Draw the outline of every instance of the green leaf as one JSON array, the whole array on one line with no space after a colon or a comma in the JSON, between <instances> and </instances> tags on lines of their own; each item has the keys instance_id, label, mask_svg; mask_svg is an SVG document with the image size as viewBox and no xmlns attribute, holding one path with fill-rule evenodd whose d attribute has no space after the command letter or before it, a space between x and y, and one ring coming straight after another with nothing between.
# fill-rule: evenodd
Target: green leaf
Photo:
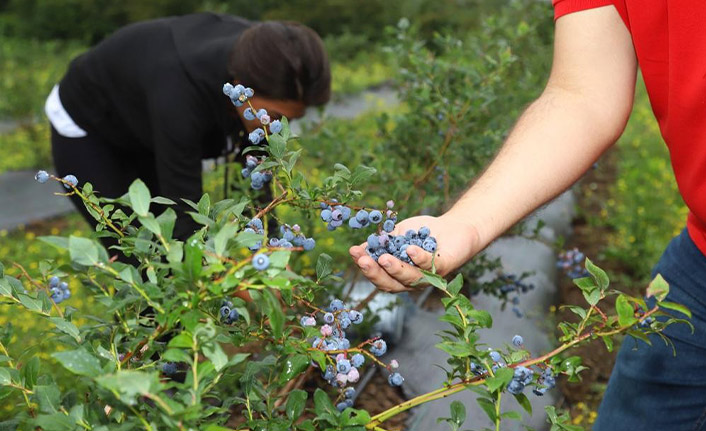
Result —
<instances>
[{"instance_id":1,"label":"green leaf","mask_svg":"<svg viewBox=\"0 0 706 431\"><path fill-rule=\"evenodd\" d=\"M270 134L268 139L270 152L273 157L277 159L281 159L284 155L286 151L286 142L284 138L278 134Z\"/></svg>"},{"instance_id":2,"label":"green leaf","mask_svg":"<svg viewBox=\"0 0 706 431\"><path fill-rule=\"evenodd\" d=\"M151 202L156 204L167 205L177 205L175 204L177 203L170 199L164 197L158 196L151 198Z\"/></svg>"},{"instance_id":3,"label":"green leaf","mask_svg":"<svg viewBox=\"0 0 706 431\"><path fill-rule=\"evenodd\" d=\"M350 182L352 186L362 183L366 181L375 175L377 171L375 168L369 167L362 165L358 165L351 176Z\"/></svg>"},{"instance_id":4,"label":"green leaf","mask_svg":"<svg viewBox=\"0 0 706 431\"><path fill-rule=\"evenodd\" d=\"M450 406L450 411L451 419L456 425L460 427L464 423L466 419L466 411L465 407L461 402L457 401L453 401Z\"/></svg>"},{"instance_id":5,"label":"green leaf","mask_svg":"<svg viewBox=\"0 0 706 431\"><path fill-rule=\"evenodd\" d=\"M634 324L637 320L634 316L634 311L632 306L625 295L620 295L616 301L616 310L618 314L618 320L620 325L624 327Z\"/></svg>"},{"instance_id":6,"label":"green leaf","mask_svg":"<svg viewBox=\"0 0 706 431\"><path fill-rule=\"evenodd\" d=\"M314 395L314 399L315 411L318 416L320 416L326 413L333 415L336 415L337 411L333 405L326 392L319 388L316 388Z\"/></svg>"},{"instance_id":7,"label":"green leaf","mask_svg":"<svg viewBox=\"0 0 706 431\"><path fill-rule=\"evenodd\" d=\"M36 385L33 390L35 397L42 413L56 413L60 407L60 393L56 385Z\"/></svg>"},{"instance_id":8,"label":"green leaf","mask_svg":"<svg viewBox=\"0 0 706 431\"><path fill-rule=\"evenodd\" d=\"M649 285L646 292L646 296L649 297L654 296L659 303L665 299L669 292L669 285L665 279L663 278L661 274L657 274L657 275L652 281Z\"/></svg>"},{"instance_id":9,"label":"green leaf","mask_svg":"<svg viewBox=\"0 0 706 431\"><path fill-rule=\"evenodd\" d=\"M495 406L491 399L484 398L477 398L476 401L486 414L489 417L490 421L494 423L496 419Z\"/></svg>"},{"instance_id":10,"label":"green leaf","mask_svg":"<svg viewBox=\"0 0 706 431\"><path fill-rule=\"evenodd\" d=\"M582 277L580 278L576 278L572 280L574 284L582 290L591 290L598 287L596 283L592 277Z\"/></svg>"},{"instance_id":11,"label":"green leaf","mask_svg":"<svg viewBox=\"0 0 706 431\"><path fill-rule=\"evenodd\" d=\"M39 240L55 247L61 250L65 250L69 248L69 239L65 237L55 236L41 236L37 238L40 239Z\"/></svg>"},{"instance_id":12,"label":"green leaf","mask_svg":"<svg viewBox=\"0 0 706 431\"><path fill-rule=\"evenodd\" d=\"M582 290L582 293L587 302L591 305L596 305L600 300L601 294L601 290L598 288L594 288L592 289L586 289Z\"/></svg>"},{"instance_id":13,"label":"green leaf","mask_svg":"<svg viewBox=\"0 0 706 431\"><path fill-rule=\"evenodd\" d=\"M184 264L183 262L184 271L189 279L193 281L199 278L201 274L203 266L203 253L201 244L196 236L192 236L186 243L184 246Z\"/></svg>"},{"instance_id":14,"label":"green leaf","mask_svg":"<svg viewBox=\"0 0 706 431\"><path fill-rule=\"evenodd\" d=\"M51 355L56 359L68 370L75 374L91 377L99 376L102 372L100 363L98 359L83 348L76 349L78 350L56 352Z\"/></svg>"},{"instance_id":15,"label":"green leaf","mask_svg":"<svg viewBox=\"0 0 706 431\"><path fill-rule=\"evenodd\" d=\"M463 278L462 274L458 274L449 284L448 282L447 290L453 295L458 295L460 291L463 286Z\"/></svg>"},{"instance_id":16,"label":"green leaf","mask_svg":"<svg viewBox=\"0 0 706 431\"><path fill-rule=\"evenodd\" d=\"M176 336L171 339L168 344L168 347L173 348L189 348L189 349L193 348L194 342L193 338L189 333L182 332Z\"/></svg>"},{"instance_id":17,"label":"green leaf","mask_svg":"<svg viewBox=\"0 0 706 431\"><path fill-rule=\"evenodd\" d=\"M38 299L29 296L25 294L20 293L16 296L24 306L28 309L32 311L39 312L43 312L42 305L42 301Z\"/></svg>"},{"instance_id":18,"label":"green leaf","mask_svg":"<svg viewBox=\"0 0 706 431\"><path fill-rule=\"evenodd\" d=\"M609 285L609 279L606 272L601 269L594 264L589 258L586 258L585 263L586 268L591 275L593 276L601 291L604 291Z\"/></svg>"},{"instance_id":19,"label":"green leaf","mask_svg":"<svg viewBox=\"0 0 706 431\"><path fill-rule=\"evenodd\" d=\"M210 197L208 193L207 193L202 196L197 205L197 207L198 213L204 216L208 216L210 211Z\"/></svg>"},{"instance_id":20,"label":"green leaf","mask_svg":"<svg viewBox=\"0 0 706 431\"><path fill-rule=\"evenodd\" d=\"M603 336L602 339L609 353L613 351L613 341L611 337L607 336Z\"/></svg>"},{"instance_id":21,"label":"green leaf","mask_svg":"<svg viewBox=\"0 0 706 431\"><path fill-rule=\"evenodd\" d=\"M518 420L518 421L522 420L522 417L520 413L516 411L509 411L505 412L500 415L502 419Z\"/></svg>"},{"instance_id":22,"label":"green leaf","mask_svg":"<svg viewBox=\"0 0 706 431\"><path fill-rule=\"evenodd\" d=\"M0 295L7 296L9 297L12 296L12 288L9 282L4 278L0 278Z\"/></svg>"},{"instance_id":23,"label":"green leaf","mask_svg":"<svg viewBox=\"0 0 706 431\"><path fill-rule=\"evenodd\" d=\"M234 224L230 223L223 226L219 232L215 235L214 240L214 247L216 254L221 256L225 256L226 247L228 241L234 237L238 230L238 226Z\"/></svg>"},{"instance_id":24,"label":"green leaf","mask_svg":"<svg viewBox=\"0 0 706 431\"><path fill-rule=\"evenodd\" d=\"M445 341L438 344L435 347L455 357L467 357L472 355L475 353L475 349L470 345L463 342L459 342Z\"/></svg>"},{"instance_id":25,"label":"green leaf","mask_svg":"<svg viewBox=\"0 0 706 431\"><path fill-rule=\"evenodd\" d=\"M213 341L207 343L203 345L202 350L205 356L212 362L214 367L217 372L224 368L228 361L228 357L224 352L218 342Z\"/></svg>"},{"instance_id":26,"label":"green leaf","mask_svg":"<svg viewBox=\"0 0 706 431\"><path fill-rule=\"evenodd\" d=\"M493 322L492 317L488 311L482 310L478 310L474 309L467 312L468 317L472 319L477 321L481 327L490 328Z\"/></svg>"},{"instance_id":27,"label":"green leaf","mask_svg":"<svg viewBox=\"0 0 706 431\"><path fill-rule=\"evenodd\" d=\"M238 234L236 238L236 245L239 247L250 247L254 245L258 242L263 240L263 235L251 232L247 232L243 231Z\"/></svg>"},{"instance_id":28,"label":"green leaf","mask_svg":"<svg viewBox=\"0 0 706 431\"><path fill-rule=\"evenodd\" d=\"M328 254L322 253L318 256L316 267L317 281L319 281L326 277L332 273L331 265L332 259Z\"/></svg>"},{"instance_id":29,"label":"green leaf","mask_svg":"<svg viewBox=\"0 0 706 431\"><path fill-rule=\"evenodd\" d=\"M300 374L308 368L310 361L308 356L301 354L296 354L298 355L291 356L286 359L285 363L279 378L279 383L283 384L289 381L296 376Z\"/></svg>"},{"instance_id":30,"label":"green leaf","mask_svg":"<svg viewBox=\"0 0 706 431\"><path fill-rule=\"evenodd\" d=\"M138 219L143 226L151 232L157 235L161 235L161 228L159 224L155 218L151 214L147 216L139 216Z\"/></svg>"},{"instance_id":31,"label":"green leaf","mask_svg":"<svg viewBox=\"0 0 706 431\"><path fill-rule=\"evenodd\" d=\"M288 418L293 421L299 418L302 413L303 412L308 395L305 391L297 389L289 393L289 395L285 406L285 410Z\"/></svg>"},{"instance_id":32,"label":"green leaf","mask_svg":"<svg viewBox=\"0 0 706 431\"><path fill-rule=\"evenodd\" d=\"M272 292L268 289L264 289L262 292L266 303L267 315L275 338L280 338L282 335L285 317L279 302Z\"/></svg>"},{"instance_id":33,"label":"green leaf","mask_svg":"<svg viewBox=\"0 0 706 431\"><path fill-rule=\"evenodd\" d=\"M489 391L493 392L501 388L503 388L512 380L514 373L514 369L510 368L499 368L496 372L494 377L488 378L486 381L486 385Z\"/></svg>"},{"instance_id":34,"label":"green leaf","mask_svg":"<svg viewBox=\"0 0 706 431\"><path fill-rule=\"evenodd\" d=\"M520 393L520 394L514 396L519 405L531 416L532 414L532 407L531 403L525 394Z\"/></svg>"},{"instance_id":35,"label":"green leaf","mask_svg":"<svg viewBox=\"0 0 706 431\"><path fill-rule=\"evenodd\" d=\"M147 216L149 212L150 200L151 198L149 190L142 180L137 179L129 186L128 195L131 206L135 213L143 217Z\"/></svg>"},{"instance_id":36,"label":"green leaf","mask_svg":"<svg viewBox=\"0 0 706 431\"><path fill-rule=\"evenodd\" d=\"M158 374L128 370L122 370L113 374L101 376L96 378L96 382L101 386L113 392L124 402L129 405L134 405L138 396L140 396L154 393L159 388Z\"/></svg>"},{"instance_id":37,"label":"green leaf","mask_svg":"<svg viewBox=\"0 0 706 431\"><path fill-rule=\"evenodd\" d=\"M659 307L677 311L687 316L691 319L692 315L690 311L686 306L679 304L671 302L666 301L662 301L658 303Z\"/></svg>"},{"instance_id":38,"label":"green leaf","mask_svg":"<svg viewBox=\"0 0 706 431\"><path fill-rule=\"evenodd\" d=\"M38 375L39 373L40 361L38 356L34 356L24 364L21 370L22 377L24 378L24 386L29 389L32 389L37 382Z\"/></svg>"},{"instance_id":39,"label":"green leaf","mask_svg":"<svg viewBox=\"0 0 706 431\"><path fill-rule=\"evenodd\" d=\"M98 247L95 242L89 239L75 236L69 236L69 248L71 260L74 262L84 266L92 266L97 264L100 262L99 257L99 252Z\"/></svg>"},{"instance_id":40,"label":"green leaf","mask_svg":"<svg viewBox=\"0 0 706 431\"><path fill-rule=\"evenodd\" d=\"M436 274L426 271L422 271L424 276L421 282L425 282L442 290L447 290L447 284L446 280L442 277Z\"/></svg>"},{"instance_id":41,"label":"green leaf","mask_svg":"<svg viewBox=\"0 0 706 431\"><path fill-rule=\"evenodd\" d=\"M34 420L34 424L45 431L76 431L76 423L73 418L60 412L48 415L40 415Z\"/></svg>"},{"instance_id":42,"label":"green leaf","mask_svg":"<svg viewBox=\"0 0 706 431\"><path fill-rule=\"evenodd\" d=\"M11 376L9 370L6 368L0 368L0 385L4 385L3 386L11 384L12 382Z\"/></svg>"}]
</instances>

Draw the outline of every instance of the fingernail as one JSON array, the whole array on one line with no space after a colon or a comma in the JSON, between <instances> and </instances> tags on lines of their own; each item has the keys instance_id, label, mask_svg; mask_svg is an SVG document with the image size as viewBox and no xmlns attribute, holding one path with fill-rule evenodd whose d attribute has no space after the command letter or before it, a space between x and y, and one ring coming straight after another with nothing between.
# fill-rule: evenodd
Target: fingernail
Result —
<instances>
[{"instance_id":1,"label":"fingernail","mask_svg":"<svg viewBox=\"0 0 706 431\"><path fill-rule=\"evenodd\" d=\"M361 270L367 272L369 268L367 265L364 265L360 266Z\"/></svg>"},{"instance_id":2,"label":"fingernail","mask_svg":"<svg viewBox=\"0 0 706 431\"><path fill-rule=\"evenodd\" d=\"M383 262L382 265L384 268L389 269L391 266L390 262Z\"/></svg>"},{"instance_id":3,"label":"fingernail","mask_svg":"<svg viewBox=\"0 0 706 431\"><path fill-rule=\"evenodd\" d=\"M409 257L416 257L417 253L418 252L414 249L410 249L412 250L408 250L407 253Z\"/></svg>"}]
</instances>

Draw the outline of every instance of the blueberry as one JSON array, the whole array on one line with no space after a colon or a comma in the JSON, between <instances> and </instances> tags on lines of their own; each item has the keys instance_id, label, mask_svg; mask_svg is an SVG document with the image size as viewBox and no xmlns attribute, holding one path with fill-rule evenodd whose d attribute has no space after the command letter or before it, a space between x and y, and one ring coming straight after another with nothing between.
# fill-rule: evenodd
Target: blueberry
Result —
<instances>
[{"instance_id":1,"label":"blueberry","mask_svg":"<svg viewBox=\"0 0 706 431\"><path fill-rule=\"evenodd\" d=\"M374 224L377 224L381 222L383 218L383 216L381 212L377 210L373 210L375 211L370 212L369 217L370 222Z\"/></svg>"},{"instance_id":2,"label":"blueberry","mask_svg":"<svg viewBox=\"0 0 706 431\"><path fill-rule=\"evenodd\" d=\"M226 305L225 305L220 308L220 315L222 319L224 319L228 317L230 313L231 309Z\"/></svg>"},{"instance_id":3,"label":"blueberry","mask_svg":"<svg viewBox=\"0 0 706 431\"><path fill-rule=\"evenodd\" d=\"M269 257L265 254L258 254L253 258L252 263L253 267L258 270L261 271L267 269L269 265Z\"/></svg>"},{"instance_id":4,"label":"blueberry","mask_svg":"<svg viewBox=\"0 0 706 431\"><path fill-rule=\"evenodd\" d=\"M340 373L347 374L351 369L351 365L350 361L346 359L341 359L343 360L338 361L336 367L337 371Z\"/></svg>"},{"instance_id":5,"label":"blueberry","mask_svg":"<svg viewBox=\"0 0 706 431\"><path fill-rule=\"evenodd\" d=\"M362 224L369 221L369 215L367 211L363 210L359 210L356 214L355 219Z\"/></svg>"},{"instance_id":6,"label":"blueberry","mask_svg":"<svg viewBox=\"0 0 706 431\"><path fill-rule=\"evenodd\" d=\"M353 229L360 229L364 226L356 219L358 218L350 218L348 222L350 228L351 227Z\"/></svg>"},{"instance_id":7,"label":"blueberry","mask_svg":"<svg viewBox=\"0 0 706 431\"><path fill-rule=\"evenodd\" d=\"M265 126L269 124L271 120L270 116L266 114L263 115L259 117L261 124L265 125Z\"/></svg>"},{"instance_id":8,"label":"blueberry","mask_svg":"<svg viewBox=\"0 0 706 431\"><path fill-rule=\"evenodd\" d=\"M515 335L512 339L512 344L517 347L519 347L523 345L524 344L523 337L519 335Z\"/></svg>"},{"instance_id":9,"label":"blueberry","mask_svg":"<svg viewBox=\"0 0 706 431\"><path fill-rule=\"evenodd\" d=\"M262 221L258 218L254 218L250 220L247 225L257 230L262 230L264 227Z\"/></svg>"},{"instance_id":10,"label":"blueberry","mask_svg":"<svg viewBox=\"0 0 706 431\"><path fill-rule=\"evenodd\" d=\"M241 174L243 177L244 178L248 178L250 176L251 170L247 168L243 168L242 170L241 168Z\"/></svg>"},{"instance_id":11,"label":"blueberry","mask_svg":"<svg viewBox=\"0 0 706 431\"><path fill-rule=\"evenodd\" d=\"M77 186L78 182L77 178L73 175L67 175L63 177L63 181L69 184L64 184L64 188L70 189Z\"/></svg>"},{"instance_id":12,"label":"blueberry","mask_svg":"<svg viewBox=\"0 0 706 431\"><path fill-rule=\"evenodd\" d=\"M350 326L352 322L351 321L348 317L345 317L340 319L340 325L342 329L346 329Z\"/></svg>"},{"instance_id":13,"label":"blueberry","mask_svg":"<svg viewBox=\"0 0 706 431\"><path fill-rule=\"evenodd\" d=\"M260 129L256 129L256 130L250 133L248 137L249 141L255 145L259 144L262 139L262 138L259 133L257 133L258 130L262 130Z\"/></svg>"},{"instance_id":14,"label":"blueberry","mask_svg":"<svg viewBox=\"0 0 706 431\"><path fill-rule=\"evenodd\" d=\"M254 96L254 91L252 88L248 87L246 87L243 92L244 95L248 98L250 98Z\"/></svg>"},{"instance_id":15,"label":"blueberry","mask_svg":"<svg viewBox=\"0 0 706 431\"><path fill-rule=\"evenodd\" d=\"M329 312L330 313L326 313L323 318L324 322L331 324L334 322L335 318L333 314Z\"/></svg>"},{"instance_id":16,"label":"blueberry","mask_svg":"<svg viewBox=\"0 0 706 431\"><path fill-rule=\"evenodd\" d=\"M225 95L230 97L230 96L232 93L234 88L232 84L228 82L223 85L223 89L222 90L224 94Z\"/></svg>"},{"instance_id":17,"label":"blueberry","mask_svg":"<svg viewBox=\"0 0 706 431\"><path fill-rule=\"evenodd\" d=\"M278 247L280 242L281 241L277 238L271 238L269 241L269 246L272 247Z\"/></svg>"},{"instance_id":18,"label":"blueberry","mask_svg":"<svg viewBox=\"0 0 706 431\"><path fill-rule=\"evenodd\" d=\"M362 323L364 319L362 313L356 310L351 310L349 314L349 317L353 324L358 324Z\"/></svg>"},{"instance_id":19,"label":"blueberry","mask_svg":"<svg viewBox=\"0 0 706 431\"><path fill-rule=\"evenodd\" d=\"M353 388L347 388L344 392L344 397L348 399L350 399L354 397L355 395L355 389Z\"/></svg>"},{"instance_id":20,"label":"blueberry","mask_svg":"<svg viewBox=\"0 0 706 431\"><path fill-rule=\"evenodd\" d=\"M524 385L520 382L516 380L511 380L507 387L508 392L509 392L515 395L519 395L523 391L524 387Z\"/></svg>"},{"instance_id":21,"label":"blueberry","mask_svg":"<svg viewBox=\"0 0 706 431\"><path fill-rule=\"evenodd\" d=\"M255 114L258 119L261 119L262 116L267 115L267 111L264 109L259 109Z\"/></svg>"},{"instance_id":22,"label":"blueberry","mask_svg":"<svg viewBox=\"0 0 706 431\"><path fill-rule=\"evenodd\" d=\"M387 350L387 346L385 341L381 339L380 339L373 342L371 347L371 351L374 355L378 357L383 355L385 354Z\"/></svg>"},{"instance_id":23,"label":"blueberry","mask_svg":"<svg viewBox=\"0 0 706 431\"><path fill-rule=\"evenodd\" d=\"M314 249L316 244L316 241L312 238L308 238L304 241L303 246L304 250L309 251Z\"/></svg>"},{"instance_id":24,"label":"blueberry","mask_svg":"<svg viewBox=\"0 0 706 431\"><path fill-rule=\"evenodd\" d=\"M344 411L347 407L350 407L347 405L349 404L344 401L340 402L336 405L337 410L341 411L340 412Z\"/></svg>"},{"instance_id":25,"label":"blueberry","mask_svg":"<svg viewBox=\"0 0 706 431\"><path fill-rule=\"evenodd\" d=\"M245 109L243 113L244 118L249 121L255 120L256 117L253 111L250 107L249 107Z\"/></svg>"},{"instance_id":26,"label":"blueberry","mask_svg":"<svg viewBox=\"0 0 706 431\"><path fill-rule=\"evenodd\" d=\"M404 378L398 373L393 373L388 376L388 381L391 386L401 386L404 380Z\"/></svg>"},{"instance_id":27,"label":"blueberry","mask_svg":"<svg viewBox=\"0 0 706 431\"><path fill-rule=\"evenodd\" d=\"M255 168L258 164L258 160L256 157L249 155L247 155L246 158L246 167L250 169L251 170Z\"/></svg>"},{"instance_id":28,"label":"blueberry","mask_svg":"<svg viewBox=\"0 0 706 431\"><path fill-rule=\"evenodd\" d=\"M52 276L49 280L49 286L52 287L58 287L60 281L59 277L55 276Z\"/></svg>"},{"instance_id":29,"label":"blueberry","mask_svg":"<svg viewBox=\"0 0 706 431\"><path fill-rule=\"evenodd\" d=\"M383 229L384 231L389 233L393 231L395 226L395 222L390 219L387 219L383 224Z\"/></svg>"},{"instance_id":30,"label":"blueberry","mask_svg":"<svg viewBox=\"0 0 706 431\"><path fill-rule=\"evenodd\" d=\"M431 253L435 252L437 247L437 243L431 238L426 238L423 242L421 246L424 250Z\"/></svg>"},{"instance_id":31,"label":"blueberry","mask_svg":"<svg viewBox=\"0 0 706 431\"><path fill-rule=\"evenodd\" d=\"M498 352L494 351L491 351L490 354L490 358L495 362L499 362L502 360L501 356Z\"/></svg>"},{"instance_id":32,"label":"blueberry","mask_svg":"<svg viewBox=\"0 0 706 431\"><path fill-rule=\"evenodd\" d=\"M344 206L339 206L341 207L337 207L342 213L344 221L349 220L352 212L351 208Z\"/></svg>"},{"instance_id":33,"label":"blueberry","mask_svg":"<svg viewBox=\"0 0 706 431\"><path fill-rule=\"evenodd\" d=\"M351 360L354 367L360 367L364 364L365 360L364 356L362 354L356 353L358 354L353 355Z\"/></svg>"},{"instance_id":34,"label":"blueberry","mask_svg":"<svg viewBox=\"0 0 706 431\"><path fill-rule=\"evenodd\" d=\"M368 246L374 248L372 249L376 249L381 246L377 235L376 234L372 234L368 236L367 240Z\"/></svg>"},{"instance_id":35,"label":"blueberry","mask_svg":"<svg viewBox=\"0 0 706 431\"><path fill-rule=\"evenodd\" d=\"M272 121L269 127L271 133L279 133L282 129L282 125L280 121L281 120L275 120L273 121Z\"/></svg>"},{"instance_id":36,"label":"blueberry","mask_svg":"<svg viewBox=\"0 0 706 431\"><path fill-rule=\"evenodd\" d=\"M418 234L419 238L423 240L423 239L427 238L430 234L430 230L428 227L424 226L425 227L420 228L418 232Z\"/></svg>"},{"instance_id":37,"label":"blueberry","mask_svg":"<svg viewBox=\"0 0 706 431\"><path fill-rule=\"evenodd\" d=\"M50 176L47 172L43 170L39 170L35 175L35 180L42 184L46 183L49 180Z\"/></svg>"},{"instance_id":38,"label":"blueberry","mask_svg":"<svg viewBox=\"0 0 706 431\"><path fill-rule=\"evenodd\" d=\"M330 304L330 310L334 312L339 311L344 309L344 302L339 299L334 299Z\"/></svg>"},{"instance_id":39,"label":"blueberry","mask_svg":"<svg viewBox=\"0 0 706 431\"><path fill-rule=\"evenodd\" d=\"M163 363L161 367L162 371L165 375L173 375L177 373L177 367L176 363L170 362L165 362L167 363Z\"/></svg>"}]
</instances>

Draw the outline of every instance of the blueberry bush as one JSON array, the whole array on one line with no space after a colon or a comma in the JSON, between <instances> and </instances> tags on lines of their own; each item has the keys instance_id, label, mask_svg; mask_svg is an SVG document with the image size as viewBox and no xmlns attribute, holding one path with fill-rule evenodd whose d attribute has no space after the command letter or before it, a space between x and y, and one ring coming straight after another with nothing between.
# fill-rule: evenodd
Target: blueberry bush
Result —
<instances>
[{"instance_id":1,"label":"blueberry bush","mask_svg":"<svg viewBox=\"0 0 706 431\"><path fill-rule=\"evenodd\" d=\"M572 347L600 337L611 350L614 337L624 333L643 340L673 323L688 322L671 315L672 310L690 316L683 306L665 301L669 286L659 275L647 288L645 298L629 296L610 288L607 274L585 258L585 273L573 280L586 299L586 307L571 306L579 322L559 322L560 344L551 352L529 352L520 335L488 345L479 342L479 333L493 325L489 312L475 308L463 291L464 277L461 273L450 281L428 271L419 282L436 287L443 296L444 321L451 326L441 334L437 347L449 354L446 380L439 388L376 414L355 408L356 386L365 367L381 367L392 386L404 385L404 358L387 358L387 344L369 325L376 317L365 311L365 304L338 298L345 280L335 271L334 262L307 229L280 216L292 207L332 233L362 231L373 258L387 252L409 262L404 248L416 244L433 253L439 246L428 228L399 233L395 225L401 206L392 200L369 206L361 188L375 179L376 169L361 164L352 169L336 163L331 174L314 183L298 165L304 149L293 149L298 137L292 134L287 119L272 120L266 111L250 105L251 88L225 83L223 91L237 107L248 104L246 118L259 126L248 138L254 144L243 151L250 155L240 174L250 185L250 193L214 202L207 193L197 202L185 201L189 214L201 227L185 240L173 237L176 201L151 195L144 183L137 179L122 198L101 198L88 182L83 184L71 174L59 179L42 170L35 177L40 183L60 181L68 194L78 196L98 223L94 238L51 235L38 239L68 255L68 261L42 261L32 270L15 263L20 274L12 277L0 266L0 296L3 308L20 307L34 314L47 328L46 335L59 345L49 361L33 355L34 345L8 350L9 328L0 335L0 398L12 401L12 418L2 423L3 428L55 430L158 430L385 430L385 421L415 406L465 390L474 390L495 431L504 420L522 420L520 412L500 410L503 396L514 396L526 411L531 412L531 397L544 395L561 378L577 380L582 369L581 358L569 355ZM462 428L466 407L456 401L445 421L453 431ZM94 301L95 307L83 313L71 305L76 292L75 285ZM547 416L555 429L574 430L565 416L548 407ZM317 255L311 271L296 271L293 261L310 254ZM74 375L70 385L56 383L59 370ZM264 205L257 198L267 186L274 197ZM309 380L323 383L312 392L302 389ZM614 313L602 301L617 296ZM106 249L101 240L115 244Z\"/></svg>"}]
</instances>

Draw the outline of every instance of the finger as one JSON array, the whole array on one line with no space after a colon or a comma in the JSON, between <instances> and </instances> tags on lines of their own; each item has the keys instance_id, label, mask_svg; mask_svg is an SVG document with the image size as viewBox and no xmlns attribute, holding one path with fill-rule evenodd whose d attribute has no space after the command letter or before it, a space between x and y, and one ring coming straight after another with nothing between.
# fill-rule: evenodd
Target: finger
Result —
<instances>
[{"instance_id":1,"label":"finger","mask_svg":"<svg viewBox=\"0 0 706 431\"><path fill-rule=\"evenodd\" d=\"M386 273L402 285L407 286L411 285L423 277L419 269L400 260L389 254L383 254L378 260L378 262L382 267Z\"/></svg>"},{"instance_id":2,"label":"finger","mask_svg":"<svg viewBox=\"0 0 706 431\"><path fill-rule=\"evenodd\" d=\"M393 278L376 262L369 256L366 254L359 258L356 262L365 276L367 278L381 290L395 293L409 290L408 288Z\"/></svg>"},{"instance_id":3,"label":"finger","mask_svg":"<svg viewBox=\"0 0 706 431\"><path fill-rule=\"evenodd\" d=\"M411 245L406 250L407 254L418 267L427 270L431 270L432 265L433 255L420 247Z\"/></svg>"},{"instance_id":4,"label":"finger","mask_svg":"<svg viewBox=\"0 0 706 431\"><path fill-rule=\"evenodd\" d=\"M349 253L354 260L356 261L361 257L367 254L366 251L367 243L363 243L363 244L350 247L349 249Z\"/></svg>"}]
</instances>

